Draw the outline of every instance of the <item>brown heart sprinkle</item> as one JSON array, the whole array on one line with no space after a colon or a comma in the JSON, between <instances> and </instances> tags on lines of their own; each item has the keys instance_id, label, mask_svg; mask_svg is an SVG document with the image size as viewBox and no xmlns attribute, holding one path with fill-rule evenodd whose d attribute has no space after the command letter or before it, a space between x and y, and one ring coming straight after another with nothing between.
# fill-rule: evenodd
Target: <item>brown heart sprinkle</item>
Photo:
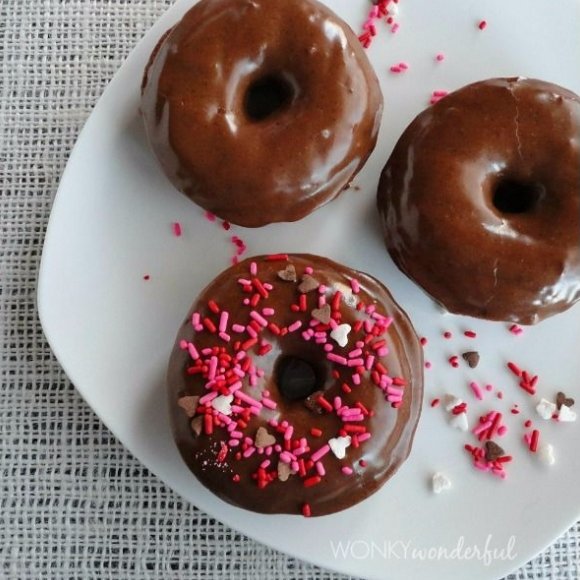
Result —
<instances>
[{"instance_id":1,"label":"brown heart sprinkle","mask_svg":"<svg viewBox=\"0 0 580 580\"><path fill-rule=\"evenodd\" d=\"M318 288L320 284L316 279L311 276L306 274L302 278L302 280L298 288L301 293L307 293L312 291Z\"/></svg>"},{"instance_id":2,"label":"brown heart sprinkle","mask_svg":"<svg viewBox=\"0 0 580 580\"><path fill-rule=\"evenodd\" d=\"M279 461L277 468L278 475L278 479L283 482L287 481L292 472L290 465L287 464L281 461Z\"/></svg>"},{"instance_id":3,"label":"brown heart sprinkle","mask_svg":"<svg viewBox=\"0 0 580 580\"><path fill-rule=\"evenodd\" d=\"M259 427L256 433L255 438L255 448L264 448L275 444L276 440L274 436L269 433L264 427Z\"/></svg>"},{"instance_id":4,"label":"brown heart sprinkle","mask_svg":"<svg viewBox=\"0 0 580 580\"><path fill-rule=\"evenodd\" d=\"M288 264L284 270L280 270L277 274L280 279L284 281L293 282L297 282L297 276L295 267L291 264Z\"/></svg>"},{"instance_id":5,"label":"brown heart sprinkle","mask_svg":"<svg viewBox=\"0 0 580 580\"><path fill-rule=\"evenodd\" d=\"M462 358L467 362L469 367L472 368L476 368L478 365L480 360L480 356L478 352L474 351L469 351L462 354Z\"/></svg>"},{"instance_id":6,"label":"brown heart sprinkle","mask_svg":"<svg viewBox=\"0 0 580 580\"><path fill-rule=\"evenodd\" d=\"M312 317L317 320L324 324L329 324L331 319L331 309L330 305L326 304L320 308L312 310Z\"/></svg>"},{"instance_id":7,"label":"brown heart sprinkle","mask_svg":"<svg viewBox=\"0 0 580 580\"><path fill-rule=\"evenodd\" d=\"M195 414L198 405L199 397L197 396L184 396L177 400L179 406L184 410L188 417L192 418Z\"/></svg>"},{"instance_id":8,"label":"brown heart sprinkle","mask_svg":"<svg viewBox=\"0 0 580 580\"><path fill-rule=\"evenodd\" d=\"M494 461L499 458L503 456L505 452L499 445L492 441L487 441L485 444L485 458L489 461Z\"/></svg>"},{"instance_id":9,"label":"brown heart sprinkle","mask_svg":"<svg viewBox=\"0 0 580 580\"><path fill-rule=\"evenodd\" d=\"M557 408L559 411L563 404L564 405L568 407L572 407L573 406L575 402L573 398L566 397L566 395L562 392L558 392L556 398L556 402Z\"/></svg>"},{"instance_id":10,"label":"brown heart sprinkle","mask_svg":"<svg viewBox=\"0 0 580 580\"><path fill-rule=\"evenodd\" d=\"M201 435L203 428L203 417L204 416L200 415L191 420L190 424L192 432L194 436L195 437L199 437Z\"/></svg>"}]
</instances>

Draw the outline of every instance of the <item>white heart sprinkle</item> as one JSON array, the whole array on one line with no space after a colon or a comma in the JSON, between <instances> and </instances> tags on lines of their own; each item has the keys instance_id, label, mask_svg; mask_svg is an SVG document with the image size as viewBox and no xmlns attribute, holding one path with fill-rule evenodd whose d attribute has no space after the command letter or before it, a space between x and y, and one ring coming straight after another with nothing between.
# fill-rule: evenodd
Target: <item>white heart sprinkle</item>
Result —
<instances>
[{"instance_id":1,"label":"white heart sprinkle","mask_svg":"<svg viewBox=\"0 0 580 580\"><path fill-rule=\"evenodd\" d=\"M536 411L539 416L543 419L548 420L552 418L553 414L556 410L556 405L553 403L543 398L542 398L536 407Z\"/></svg>"},{"instance_id":2,"label":"white heart sprinkle","mask_svg":"<svg viewBox=\"0 0 580 580\"><path fill-rule=\"evenodd\" d=\"M437 494L442 493L440 492L448 490L453 486L451 481L445 474L438 472L433 475L432 480L432 488L434 493Z\"/></svg>"},{"instance_id":3,"label":"white heart sprinkle","mask_svg":"<svg viewBox=\"0 0 580 580\"><path fill-rule=\"evenodd\" d=\"M348 323L339 325L331 331L330 336L332 339L336 341L339 346L344 347L348 344L348 336L351 330L351 327Z\"/></svg>"},{"instance_id":4,"label":"white heart sprinkle","mask_svg":"<svg viewBox=\"0 0 580 580\"><path fill-rule=\"evenodd\" d=\"M331 438L328 442L329 447L335 456L339 459L343 459L346 454L346 449L350 446L351 442L351 436L346 436L344 437Z\"/></svg>"},{"instance_id":5,"label":"white heart sprinkle","mask_svg":"<svg viewBox=\"0 0 580 580\"><path fill-rule=\"evenodd\" d=\"M454 407L463 403L463 401L455 396L450 394L446 394L444 397L443 401L446 411L451 412Z\"/></svg>"},{"instance_id":6,"label":"white heart sprinkle","mask_svg":"<svg viewBox=\"0 0 580 580\"><path fill-rule=\"evenodd\" d=\"M538 456L541 462L550 465L555 465L556 459L554 453L554 447L550 444L544 444L539 446L538 452Z\"/></svg>"},{"instance_id":7,"label":"white heart sprinkle","mask_svg":"<svg viewBox=\"0 0 580 580\"><path fill-rule=\"evenodd\" d=\"M469 428L467 416L468 415L464 412L454 415L453 415L449 423L451 426L462 431L466 432Z\"/></svg>"},{"instance_id":8,"label":"white heart sprinkle","mask_svg":"<svg viewBox=\"0 0 580 580\"><path fill-rule=\"evenodd\" d=\"M232 412L231 405L234 397L233 393L229 395L220 395L215 398L211 401L211 406L216 410L224 415L230 416Z\"/></svg>"},{"instance_id":9,"label":"white heart sprinkle","mask_svg":"<svg viewBox=\"0 0 580 580\"><path fill-rule=\"evenodd\" d=\"M560 408L558 415L558 420L562 422L574 422L577 418L577 414L569 407L563 404Z\"/></svg>"}]
</instances>

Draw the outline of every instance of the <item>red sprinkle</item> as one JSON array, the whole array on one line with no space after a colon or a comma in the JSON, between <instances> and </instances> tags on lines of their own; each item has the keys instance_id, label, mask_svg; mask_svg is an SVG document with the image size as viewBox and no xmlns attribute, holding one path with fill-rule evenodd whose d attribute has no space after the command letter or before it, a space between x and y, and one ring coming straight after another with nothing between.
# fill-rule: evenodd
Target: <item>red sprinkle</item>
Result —
<instances>
[{"instance_id":1,"label":"red sprinkle","mask_svg":"<svg viewBox=\"0 0 580 580\"><path fill-rule=\"evenodd\" d=\"M173 232L176 237L180 237L182 234L182 230L181 226L179 222L174 222L172 225Z\"/></svg>"},{"instance_id":2,"label":"red sprinkle","mask_svg":"<svg viewBox=\"0 0 580 580\"><path fill-rule=\"evenodd\" d=\"M147 274L143 276L143 280L147 281L150 280L150 275Z\"/></svg>"},{"instance_id":3,"label":"red sprinkle","mask_svg":"<svg viewBox=\"0 0 580 580\"><path fill-rule=\"evenodd\" d=\"M288 259L288 255L286 254L274 254L266 256L266 261L287 261Z\"/></svg>"},{"instance_id":4,"label":"red sprinkle","mask_svg":"<svg viewBox=\"0 0 580 580\"><path fill-rule=\"evenodd\" d=\"M507 366L512 373L518 377L522 377L522 371L516 364L512 362L507 362Z\"/></svg>"},{"instance_id":5,"label":"red sprinkle","mask_svg":"<svg viewBox=\"0 0 580 580\"><path fill-rule=\"evenodd\" d=\"M305 517L311 517L311 508L309 504L308 503L304 503L302 507L302 515Z\"/></svg>"},{"instance_id":6,"label":"red sprinkle","mask_svg":"<svg viewBox=\"0 0 580 580\"><path fill-rule=\"evenodd\" d=\"M447 339L451 339L452 337L452 333L448 331L445 331L443 334L444 338Z\"/></svg>"},{"instance_id":7,"label":"red sprinkle","mask_svg":"<svg viewBox=\"0 0 580 580\"><path fill-rule=\"evenodd\" d=\"M424 346L427 344L428 340L427 338L423 337L420 339L420 343L423 347Z\"/></svg>"},{"instance_id":8,"label":"red sprinkle","mask_svg":"<svg viewBox=\"0 0 580 580\"><path fill-rule=\"evenodd\" d=\"M438 406L440 402L440 399L438 398L436 398L432 400L430 404L431 407L434 408Z\"/></svg>"},{"instance_id":9,"label":"red sprinkle","mask_svg":"<svg viewBox=\"0 0 580 580\"><path fill-rule=\"evenodd\" d=\"M536 429L534 429L532 433L530 444L530 449L532 452L536 452L537 450L540 432Z\"/></svg>"},{"instance_id":10,"label":"red sprinkle","mask_svg":"<svg viewBox=\"0 0 580 580\"><path fill-rule=\"evenodd\" d=\"M322 430L313 427L310 430L311 435L315 437L320 437L322 434Z\"/></svg>"},{"instance_id":11,"label":"red sprinkle","mask_svg":"<svg viewBox=\"0 0 580 580\"><path fill-rule=\"evenodd\" d=\"M480 30L484 30L487 26L487 21L485 20L481 20L478 24L479 31Z\"/></svg>"},{"instance_id":12,"label":"red sprinkle","mask_svg":"<svg viewBox=\"0 0 580 580\"><path fill-rule=\"evenodd\" d=\"M320 483L322 480L320 476L316 475L308 478L303 481L304 488L305 487L311 487Z\"/></svg>"},{"instance_id":13,"label":"red sprinkle","mask_svg":"<svg viewBox=\"0 0 580 580\"><path fill-rule=\"evenodd\" d=\"M464 335L469 338L476 338L477 336L477 335L474 331L468 330L464 332Z\"/></svg>"}]
</instances>

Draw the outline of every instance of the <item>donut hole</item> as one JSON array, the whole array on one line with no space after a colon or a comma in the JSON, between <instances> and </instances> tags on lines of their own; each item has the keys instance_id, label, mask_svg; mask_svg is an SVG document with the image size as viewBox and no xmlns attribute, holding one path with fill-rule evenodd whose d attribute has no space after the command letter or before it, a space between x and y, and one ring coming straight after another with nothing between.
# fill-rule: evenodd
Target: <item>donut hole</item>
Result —
<instances>
[{"instance_id":1,"label":"donut hole","mask_svg":"<svg viewBox=\"0 0 580 580\"><path fill-rule=\"evenodd\" d=\"M304 400L313 393L322 388L325 382L325 371L322 365L313 362L299 356L291 355L284 355L279 357L276 363L274 371L275 382L281 395L287 400L292 401Z\"/></svg>"},{"instance_id":2,"label":"donut hole","mask_svg":"<svg viewBox=\"0 0 580 580\"><path fill-rule=\"evenodd\" d=\"M293 100L295 92L294 88L288 80L279 75L269 75L255 80L248 88L245 96L245 100L244 104L245 112L250 121L258 122L286 109Z\"/></svg>"},{"instance_id":3,"label":"donut hole","mask_svg":"<svg viewBox=\"0 0 580 580\"><path fill-rule=\"evenodd\" d=\"M544 188L537 183L520 181L506 178L499 181L494 190L493 195L493 206L502 213L509 214L522 214L531 212L536 207L544 192Z\"/></svg>"}]
</instances>

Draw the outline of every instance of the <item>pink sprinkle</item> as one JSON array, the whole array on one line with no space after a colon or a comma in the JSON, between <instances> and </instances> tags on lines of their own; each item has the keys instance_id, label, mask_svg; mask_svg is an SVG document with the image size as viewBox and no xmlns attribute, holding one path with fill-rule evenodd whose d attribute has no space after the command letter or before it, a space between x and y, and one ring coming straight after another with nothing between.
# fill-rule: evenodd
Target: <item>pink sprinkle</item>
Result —
<instances>
[{"instance_id":1,"label":"pink sprinkle","mask_svg":"<svg viewBox=\"0 0 580 580\"><path fill-rule=\"evenodd\" d=\"M252 318L261 325L261 326L266 327L268 324L267 320L257 312L253 309L250 313L250 317Z\"/></svg>"},{"instance_id":2,"label":"pink sprinkle","mask_svg":"<svg viewBox=\"0 0 580 580\"><path fill-rule=\"evenodd\" d=\"M484 30L487 26L487 21L485 20L481 20L478 24L479 31L480 30Z\"/></svg>"},{"instance_id":3,"label":"pink sprinkle","mask_svg":"<svg viewBox=\"0 0 580 580\"><path fill-rule=\"evenodd\" d=\"M305 273L309 275L311 275L314 271L312 267L309 266L305 268Z\"/></svg>"},{"instance_id":4,"label":"pink sprinkle","mask_svg":"<svg viewBox=\"0 0 580 580\"><path fill-rule=\"evenodd\" d=\"M349 360L347 364L348 364L349 367L354 367L363 366L364 364L364 360L361 358L357 358L359 359L353 359Z\"/></svg>"},{"instance_id":5,"label":"pink sprinkle","mask_svg":"<svg viewBox=\"0 0 580 580\"><path fill-rule=\"evenodd\" d=\"M226 342L230 342L231 338L230 335L225 332L219 332L219 338Z\"/></svg>"},{"instance_id":6,"label":"pink sprinkle","mask_svg":"<svg viewBox=\"0 0 580 580\"><path fill-rule=\"evenodd\" d=\"M241 401L245 402L251 406L259 409L262 408L262 404L242 391L238 391L235 396L241 400Z\"/></svg>"},{"instance_id":7,"label":"pink sprinkle","mask_svg":"<svg viewBox=\"0 0 580 580\"><path fill-rule=\"evenodd\" d=\"M438 53L435 58L437 62L442 62L445 58L445 57L444 53Z\"/></svg>"},{"instance_id":8,"label":"pink sprinkle","mask_svg":"<svg viewBox=\"0 0 580 580\"><path fill-rule=\"evenodd\" d=\"M216 220L216 216L211 212L210 211L206 211L205 213L205 217L208 221L213 222Z\"/></svg>"},{"instance_id":9,"label":"pink sprinkle","mask_svg":"<svg viewBox=\"0 0 580 580\"><path fill-rule=\"evenodd\" d=\"M231 447L235 447L239 446L240 443L239 440L235 439L231 439L228 441L228 445Z\"/></svg>"},{"instance_id":10,"label":"pink sprinkle","mask_svg":"<svg viewBox=\"0 0 580 580\"><path fill-rule=\"evenodd\" d=\"M200 398L199 401L200 404L203 405L211 401L219 395L216 391L211 391L205 395Z\"/></svg>"},{"instance_id":11,"label":"pink sprinkle","mask_svg":"<svg viewBox=\"0 0 580 580\"><path fill-rule=\"evenodd\" d=\"M285 463L291 463L293 460L293 455L286 451L282 451L279 456L281 461Z\"/></svg>"},{"instance_id":12,"label":"pink sprinkle","mask_svg":"<svg viewBox=\"0 0 580 580\"><path fill-rule=\"evenodd\" d=\"M432 367L432 363L430 361L426 361L425 363L425 367L426 369L430 369Z\"/></svg>"},{"instance_id":13,"label":"pink sprinkle","mask_svg":"<svg viewBox=\"0 0 580 580\"><path fill-rule=\"evenodd\" d=\"M325 469L323 465L320 461L316 461L315 465L317 472L320 476L324 476L326 473Z\"/></svg>"},{"instance_id":14,"label":"pink sprinkle","mask_svg":"<svg viewBox=\"0 0 580 580\"><path fill-rule=\"evenodd\" d=\"M389 351L390 350L386 347L382 347L377 351L377 355L380 357L384 357L384 356L388 355Z\"/></svg>"},{"instance_id":15,"label":"pink sprinkle","mask_svg":"<svg viewBox=\"0 0 580 580\"><path fill-rule=\"evenodd\" d=\"M227 326L229 317L229 313L226 311L222 311L220 315L219 327L219 331L221 332L225 332L227 330Z\"/></svg>"},{"instance_id":16,"label":"pink sprinkle","mask_svg":"<svg viewBox=\"0 0 580 580\"><path fill-rule=\"evenodd\" d=\"M294 428L293 426L288 426L285 431L284 434L284 440L289 440L291 439L293 434Z\"/></svg>"},{"instance_id":17,"label":"pink sprinkle","mask_svg":"<svg viewBox=\"0 0 580 580\"><path fill-rule=\"evenodd\" d=\"M371 434L368 432L366 432L359 435L358 436L358 440L359 442L363 442L371 438Z\"/></svg>"},{"instance_id":18,"label":"pink sprinkle","mask_svg":"<svg viewBox=\"0 0 580 580\"><path fill-rule=\"evenodd\" d=\"M251 262L250 267L250 272L252 276L256 276L258 272L257 266L256 262Z\"/></svg>"},{"instance_id":19,"label":"pink sprinkle","mask_svg":"<svg viewBox=\"0 0 580 580\"><path fill-rule=\"evenodd\" d=\"M361 382L361 378L359 374L360 373L353 373L352 378L353 383L358 386Z\"/></svg>"},{"instance_id":20,"label":"pink sprinkle","mask_svg":"<svg viewBox=\"0 0 580 580\"><path fill-rule=\"evenodd\" d=\"M319 449L311 455L311 460L315 462L319 461L320 459L330 451L330 448L328 444L325 444ZM359 439L360 441L360 436Z\"/></svg>"},{"instance_id":21,"label":"pink sprinkle","mask_svg":"<svg viewBox=\"0 0 580 580\"><path fill-rule=\"evenodd\" d=\"M265 397L263 397L261 401L264 406L270 409L275 409L278 407L277 406L276 402L269 398Z\"/></svg>"},{"instance_id":22,"label":"pink sprinkle","mask_svg":"<svg viewBox=\"0 0 580 580\"><path fill-rule=\"evenodd\" d=\"M348 362L346 358L342 356L338 355L334 353L328 353L327 355L327 359L338 364L345 366L347 366Z\"/></svg>"},{"instance_id":23,"label":"pink sprinkle","mask_svg":"<svg viewBox=\"0 0 580 580\"><path fill-rule=\"evenodd\" d=\"M237 333L241 333L245 331L245 327L242 325L236 323L232 325L232 330Z\"/></svg>"},{"instance_id":24,"label":"pink sprinkle","mask_svg":"<svg viewBox=\"0 0 580 580\"><path fill-rule=\"evenodd\" d=\"M273 308L263 308L262 310L262 314L265 316L271 316L275 314L275 309Z\"/></svg>"},{"instance_id":25,"label":"pink sprinkle","mask_svg":"<svg viewBox=\"0 0 580 580\"><path fill-rule=\"evenodd\" d=\"M400 69L404 71L407 70L408 70L409 66L408 63L404 62L400 62L398 66L399 66Z\"/></svg>"},{"instance_id":26,"label":"pink sprinkle","mask_svg":"<svg viewBox=\"0 0 580 580\"><path fill-rule=\"evenodd\" d=\"M289 332L293 332L299 329L302 325L302 321L298 320L288 326L288 330Z\"/></svg>"},{"instance_id":27,"label":"pink sprinkle","mask_svg":"<svg viewBox=\"0 0 580 580\"><path fill-rule=\"evenodd\" d=\"M200 324L200 315L198 312L194 312L192 315L192 319L191 320L192 326L196 327L197 326Z\"/></svg>"},{"instance_id":28,"label":"pink sprinkle","mask_svg":"<svg viewBox=\"0 0 580 580\"><path fill-rule=\"evenodd\" d=\"M352 468L351 468L347 466L343 466L341 470L343 474L347 475L351 475L353 472Z\"/></svg>"},{"instance_id":29,"label":"pink sprinkle","mask_svg":"<svg viewBox=\"0 0 580 580\"><path fill-rule=\"evenodd\" d=\"M510 326L509 331L513 334L517 336L521 335L523 332L523 328L516 324L512 324L514 325Z\"/></svg>"},{"instance_id":30,"label":"pink sprinkle","mask_svg":"<svg viewBox=\"0 0 580 580\"><path fill-rule=\"evenodd\" d=\"M471 388L476 398L480 400L483 400L483 393L481 389L477 383L473 382L470 383L470 388Z\"/></svg>"},{"instance_id":31,"label":"pink sprinkle","mask_svg":"<svg viewBox=\"0 0 580 580\"><path fill-rule=\"evenodd\" d=\"M252 338L257 338L258 334L257 333L254 329L253 327L248 325L245 329L248 335Z\"/></svg>"},{"instance_id":32,"label":"pink sprinkle","mask_svg":"<svg viewBox=\"0 0 580 580\"><path fill-rule=\"evenodd\" d=\"M396 34L400 27L399 23L394 23L391 28L391 33ZM360 436L359 439L360 441Z\"/></svg>"},{"instance_id":33,"label":"pink sprinkle","mask_svg":"<svg viewBox=\"0 0 580 580\"><path fill-rule=\"evenodd\" d=\"M352 278L350 282L352 291L354 294L358 294L360 291L360 286L358 280L354 278Z\"/></svg>"},{"instance_id":34,"label":"pink sprinkle","mask_svg":"<svg viewBox=\"0 0 580 580\"><path fill-rule=\"evenodd\" d=\"M324 345L324 348L325 352L332 352L334 348L334 346L332 344L328 343Z\"/></svg>"},{"instance_id":35,"label":"pink sprinkle","mask_svg":"<svg viewBox=\"0 0 580 580\"><path fill-rule=\"evenodd\" d=\"M218 361L217 357L213 356L212 356L209 363L208 376L209 379L212 380L215 378L217 367Z\"/></svg>"},{"instance_id":36,"label":"pink sprinkle","mask_svg":"<svg viewBox=\"0 0 580 580\"><path fill-rule=\"evenodd\" d=\"M193 343L189 343L187 347L188 349L189 354L192 359L195 360L199 359L199 354L196 348Z\"/></svg>"},{"instance_id":37,"label":"pink sprinkle","mask_svg":"<svg viewBox=\"0 0 580 580\"><path fill-rule=\"evenodd\" d=\"M182 231L181 224L178 222L174 222L172 225L173 232L176 237L180 237L182 235Z\"/></svg>"},{"instance_id":38,"label":"pink sprinkle","mask_svg":"<svg viewBox=\"0 0 580 580\"><path fill-rule=\"evenodd\" d=\"M507 426L503 425L501 425L498 429L497 431L498 435L503 436L507 431Z\"/></svg>"},{"instance_id":39,"label":"pink sprinkle","mask_svg":"<svg viewBox=\"0 0 580 580\"><path fill-rule=\"evenodd\" d=\"M256 448L255 447L251 447L247 449L243 453L243 457L245 458L249 458L256 450Z\"/></svg>"},{"instance_id":40,"label":"pink sprinkle","mask_svg":"<svg viewBox=\"0 0 580 580\"><path fill-rule=\"evenodd\" d=\"M260 468L265 469L270 465L270 460L265 460L260 463Z\"/></svg>"}]
</instances>

